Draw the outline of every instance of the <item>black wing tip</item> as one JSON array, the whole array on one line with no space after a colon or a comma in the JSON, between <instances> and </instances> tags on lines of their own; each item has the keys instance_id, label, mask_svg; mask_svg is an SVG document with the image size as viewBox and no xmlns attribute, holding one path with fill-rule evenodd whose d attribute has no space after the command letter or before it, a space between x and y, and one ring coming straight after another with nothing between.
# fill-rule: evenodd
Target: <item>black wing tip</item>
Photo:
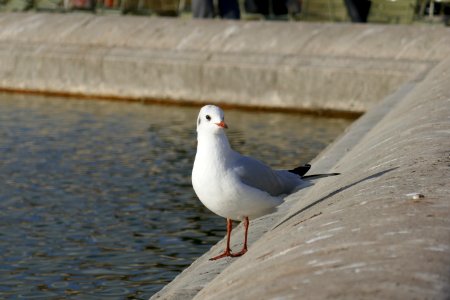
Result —
<instances>
[{"instance_id":1,"label":"black wing tip","mask_svg":"<svg viewBox=\"0 0 450 300\"><path fill-rule=\"evenodd\" d=\"M311 167L311 165L309 164L305 164L302 166L300 166L288 171L297 175L302 176L306 174L309 170Z\"/></svg>"},{"instance_id":2,"label":"black wing tip","mask_svg":"<svg viewBox=\"0 0 450 300\"><path fill-rule=\"evenodd\" d=\"M300 166L288 171L297 175L303 178L319 178L324 177L341 175L341 173L329 173L325 174L305 175L310 169L311 168L311 164L305 164L301 166Z\"/></svg>"}]
</instances>

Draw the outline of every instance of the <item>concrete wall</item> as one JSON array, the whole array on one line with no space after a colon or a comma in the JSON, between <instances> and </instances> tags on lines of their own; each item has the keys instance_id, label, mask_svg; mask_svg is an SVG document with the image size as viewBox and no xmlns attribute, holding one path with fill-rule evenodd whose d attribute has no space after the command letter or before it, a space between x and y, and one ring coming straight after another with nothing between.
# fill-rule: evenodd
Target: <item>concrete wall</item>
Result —
<instances>
[{"instance_id":1,"label":"concrete wall","mask_svg":"<svg viewBox=\"0 0 450 300\"><path fill-rule=\"evenodd\" d=\"M368 109L403 83L411 80L417 73L426 71L450 52L450 37L447 29L438 27L399 27L364 25L345 25L275 22L226 22L114 16L96 16L88 14L0 14L0 89L143 100L159 100L187 102L212 102L238 105L360 114Z\"/></svg>"},{"instance_id":2,"label":"concrete wall","mask_svg":"<svg viewBox=\"0 0 450 300\"><path fill-rule=\"evenodd\" d=\"M226 242L219 242L151 299L390 299L447 299L450 294L450 118L450 58L436 66L423 80L405 84L353 124L345 134L314 160L312 172L334 171L341 172L341 176L322 179L312 186L289 196L278 212L250 222L250 251L239 259L231 258L212 263L209 258L222 252ZM232 249L240 249L243 235L242 225L233 231Z\"/></svg>"}]
</instances>

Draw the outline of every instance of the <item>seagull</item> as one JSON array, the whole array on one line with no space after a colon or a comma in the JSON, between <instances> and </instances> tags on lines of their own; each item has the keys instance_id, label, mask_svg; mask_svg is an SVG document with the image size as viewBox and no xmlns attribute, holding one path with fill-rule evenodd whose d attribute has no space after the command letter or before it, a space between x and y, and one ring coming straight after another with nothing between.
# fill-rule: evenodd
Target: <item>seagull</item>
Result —
<instances>
[{"instance_id":1,"label":"seagull","mask_svg":"<svg viewBox=\"0 0 450 300\"><path fill-rule=\"evenodd\" d=\"M231 148L225 131L228 127L225 122L224 113L220 107L213 105L207 105L201 108L197 120L197 150L192 172L192 184L198 198L211 211L227 220L227 238L226 247L223 253L210 259L215 260L226 257L239 257L247 252L247 240L249 224L249 220L274 212L278 206L282 203L285 196L297 190L310 185L309 179L313 179L333 175L339 175L335 173L304 176L312 166L308 164L289 170L274 170L262 162L254 158L242 155ZM245 231L244 236L244 241L242 250L236 253L231 253L230 240L233 224L233 220L243 222Z\"/></svg>"}]
</instances>

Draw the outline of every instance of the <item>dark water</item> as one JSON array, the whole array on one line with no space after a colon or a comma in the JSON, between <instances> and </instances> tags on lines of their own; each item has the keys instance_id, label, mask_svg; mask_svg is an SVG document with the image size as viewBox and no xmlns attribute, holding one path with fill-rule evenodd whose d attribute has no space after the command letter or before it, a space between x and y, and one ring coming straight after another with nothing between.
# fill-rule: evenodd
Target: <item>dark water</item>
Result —
<instances>
[{"instance_id":1,"label":"dark water","mask_svg":"<svg viewBox=\"0 0 450 300\"><path fill-rule=\"evenodd\" d=\"M224 220L206 210L196 198L191 187L190 176L196 146L195 123L198 108L189 108L96 101L76 100L10 95L0 95L0 298L23 299L146 299L156 292L224 235ZM339 134L351 121L340 119L326 119L292 114L268 113L252 113L230 110L226 114L231 144L240 151L258 157L274 166L290 168L310 160Z\"/></svg>"}]
</instances>

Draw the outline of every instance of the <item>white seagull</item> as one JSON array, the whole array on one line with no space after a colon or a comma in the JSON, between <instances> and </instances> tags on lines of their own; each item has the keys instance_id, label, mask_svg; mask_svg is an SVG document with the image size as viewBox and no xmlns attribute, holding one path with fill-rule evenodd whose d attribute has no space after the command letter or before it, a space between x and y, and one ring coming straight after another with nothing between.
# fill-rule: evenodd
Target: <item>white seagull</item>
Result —
<instances>
[{"instance_id":1,"label":"white seagull","mask_svg":"<svg viewBox=\"0 0 450 300\"><path fill-rule=\"evenodd\" d=\"M197 149L192 174L192 181L193 187L200 201L212 212L227 219L227 243L225 251L221 254L210 259L215 260L225 257L238 257L247 252L247 237L249 225L249 219L253 219L275 211L276 207L282 203L284 196L311 184L305 178L309 179L332 175L336 175L338 173L304 176L311 166L307 164L291 170L274 170L256 159L242 155L231 148L224 130L228 127L224 120L224 114L221 108L213 105L206 105L200 109L197 121ZM237 253L232 253L230 247L230 239L232 228L232 220L244 221L245 233L243 249Z\"/></svg>"}]
</instances>

